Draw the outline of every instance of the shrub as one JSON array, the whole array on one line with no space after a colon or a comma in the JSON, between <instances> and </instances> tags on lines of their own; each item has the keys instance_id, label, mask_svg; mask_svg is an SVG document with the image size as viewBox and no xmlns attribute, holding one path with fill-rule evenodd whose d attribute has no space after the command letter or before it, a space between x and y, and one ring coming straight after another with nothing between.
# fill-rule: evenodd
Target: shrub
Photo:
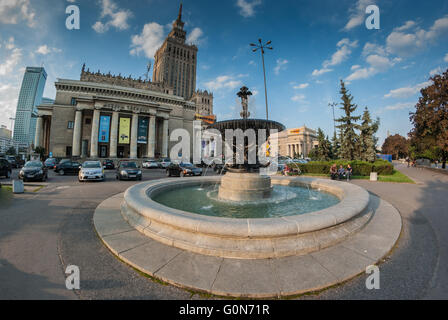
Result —
<instances>
[{"instance_id":1,"label":"shrub","mask_svg":"<svg viewBox=\"0 0 448 320\"><path fill-rule=\"evenodd\" d=\"M335 161L320 161L310 162L306 164L294 164L293 166L300 168L301 172L304 174L329 174L330 168L333 164L337 164L338 170L341 164L345 169L349 163L353 169L353 175L358 176L369 176L371 172L376 172L380 175L393 175L393 168L392 164L387 161L382 160L378 160L374 163L367 162L363 161L349 161L337 160Z\"/></svg>"}]
</instances>

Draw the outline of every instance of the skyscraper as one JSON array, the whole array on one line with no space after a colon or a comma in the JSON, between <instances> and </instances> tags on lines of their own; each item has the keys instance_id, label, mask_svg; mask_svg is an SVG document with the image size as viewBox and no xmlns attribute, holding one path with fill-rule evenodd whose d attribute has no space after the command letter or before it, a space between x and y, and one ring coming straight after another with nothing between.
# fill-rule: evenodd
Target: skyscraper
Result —
<instances>
[{"instance_id":1,"label":"skyscraper","mask_svg":"<svg viewBox=\"0 0 448 320\"><path fill-rule=\"evenodd\" d=\"M153 82L165 83L174 89L174 94L183 97L188 101L192 96L196 89L196 77L197 55L198 48L194 45L186 44L186 36L187 32L183 29L185 24L182 20L182 4L181 4L177 20L173 23L173 27L167 38L161 47L157 51L155 55L155 59L153 75Z\"/></svg>"},{"instance_id":2,"label":"skyscraper","mask_svg":"<svg viewBox=\"0 0 448 320\"><path fill-rule=\"evenodd\" d=\"M15 119L14 133L13 138L17 143L30 145L34 142L37 114L37 106L41 104L43 94L47 77L46 71L41 67L27 67L24 76L18 100Z\"/></svg>"}]
</instances>

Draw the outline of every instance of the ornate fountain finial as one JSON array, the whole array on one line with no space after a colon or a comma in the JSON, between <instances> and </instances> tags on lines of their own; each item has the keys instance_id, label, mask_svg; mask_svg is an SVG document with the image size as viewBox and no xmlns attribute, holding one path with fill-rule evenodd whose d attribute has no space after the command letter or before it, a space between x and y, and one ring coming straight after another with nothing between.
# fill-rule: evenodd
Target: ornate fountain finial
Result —
<instances>
[{"instance_id":1,"label":"ornate fountain finial","mask_svg":"<svg viewBox=\"0 0 448 320\"><path fill-rule=\"evenodd\" d=\"M247 119L250 115L250 113L248 110L248 97L252 95L252 92L245 86L243 86L237 94L237 96L241 98L242 102L242 107L243 111L240 114L243 119Z\"/></svg>"}]
</instances>

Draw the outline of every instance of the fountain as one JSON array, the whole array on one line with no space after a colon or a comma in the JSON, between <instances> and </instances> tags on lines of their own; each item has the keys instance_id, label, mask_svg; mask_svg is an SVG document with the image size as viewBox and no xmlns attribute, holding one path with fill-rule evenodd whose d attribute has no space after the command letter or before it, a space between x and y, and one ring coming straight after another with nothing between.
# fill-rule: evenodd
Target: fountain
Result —
<instances>
[{"instance_id":1,"label":"fountain","mask_svg":"<svg viewBox=\"0 0 448 320\"><path fill-rule=\"evenodd\" d=\"M267 142L260 140L259 130L263 130L266 134L265 137L269 137L272 130L282 131L286 128L280 123L274 121L255 119L247 119L250 115L248 108L248 97L252 94L247 87L243 86L237 94L241 99L242 106L241 119L218 122L210 126L211 129L216 129L220 132L222 137L225 137L226 130L235 130L239 129L243 132L249 129L254 130L255 144L252 146L248 145L238 146L235 139L226 142L235 153L238 148L244 148L244 164L234 164L230 165L228 171L221 180L221 184L219 188L219 198L223 200L238 201L253 201L270 198L272 193L271 177L259 174L260 162L257 154L255 163L249 163L248 156L249 149L258 150L261 144Z\"/></svg>"},{"instance_id":2,"label":"fountain","mask_svg":"<svg viewBox=\"0 0 448 320\"><path fill-rule=\"evenodd\" d=\"M132 186L124 193L105 200L95 211L94 224L99 236L107 247L122 260L142 272L163 281L182 287L220 295L257 298L287 296L325 288L347 280L366 270L366 267L379 261L392 249L401 231L401 221L399 213L389 204L354 184L323 179L300 177L269 176L259 174L263 164L257 159L249 162L249 149L255 146L245 143L242 163L231 165L224 176L207 176L181 179L177 178L148 181ZM243 87L239 93L243 106L242 119L219 122L211 126L222 134L227 129L251 129L282 130L285 126L273 121L248 119L247 98L251 93ZM225 142L233 148L234 157L239 146L232 141ZM264 136L256 140L258 145L263 144ZM343 274L329 274L343 269Z\"/></svg>"}]
</instances>

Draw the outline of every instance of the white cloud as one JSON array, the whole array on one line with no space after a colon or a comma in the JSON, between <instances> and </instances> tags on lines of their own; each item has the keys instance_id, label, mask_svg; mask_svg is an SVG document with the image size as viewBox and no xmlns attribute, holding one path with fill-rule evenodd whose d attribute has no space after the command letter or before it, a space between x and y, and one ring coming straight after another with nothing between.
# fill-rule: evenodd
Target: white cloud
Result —
<instances>
[{"instance_id":1,"label":"white cloud","mask_svg":"<svg viewBox=\"0 0 448 320\"><path fill-rule=\"evenodd\" d=\"M35 23L34 19L35 17L35 12L31 7L30 0L0 0L0 24L17 24L22 21L27 21L28 26L32 27Z\"/></svg>"},{"instance_id":2,"label":"white cloud","mask_svg":"<svg viewBox=\"0 0 448 320\"><path fill-rule=\"evenodd\" d=\"M132 36L131 52L130 50L131 55L139 55L142 51L147 58L153 58L155 53L162 44L164 40L165 34L164 27L156 22L145 24L141 34Z\"/></svg>"},{"instance_id":3,"label":"white cloud","mask_svg":"<svg viewBox=\"0 0 448 320\"><path fill-rule=\"evenodd\" d=\"M106 22L98 21L91 27L98 33L103 33L108 31L111 26L119 30L124 30L129 29L128 20L132 15L131 11L118 8L116 4L111 0L101 0L102 11L101 14L100 19L106 18Z\"/></svg>"},{"instance_id":4,"label":"white cloud","mask_svg":"<svg viewBox=\"0 0 448 320\"><path fill-rule=\"evenodd\" d=\"M412 21L408 21L402 26L394 29L394 31L404 31L412 28L412 27L416 26L416 22Z\"/></svg>"},{"instance_id":5,"label":"white cloud","mask_svg":"<svg viewBox=\"0 0 448 320\"><path fill-rule=\"evenodd\" d=\"M6 76L13 72L13 71L16 66L20 61L22 57L22 50L18 48L14 48L9 56L6 57L2 63L0 63L0 76Z\"/></svg>"},{"instance_id":6,"label":"white cloud","mask_svg":"<svg viewBox=\"0 0 448 320\"><path fill-rule=\"evenodd\" d=\"M444 61L448 63L448 53L447 53L444 58Z\"/></svg>"},{"instance_id":7,"label":"white cloud","mask_svg":"<svg viewBox=\"0 0 448 320\"><path fill-rule=\"evenodd\" d=\"M41 45L36 51L36 53L43 55L46 55L52 53L58 53L62 52L62 50L57 48L50 48L46 45Z\"/></svg>"},{"instance_id":8,"label":"white cloud","mask_svg":"<svg viewBox=\"0 0 448 320\"><path fill-rule=\"evenodd\" d=\"M365 9L366 11L367 6L375 4L375 0L358 0L356 7L350 9L349 12L351 12L349 20L346 25L345 24L344 30L348 31L354 28L363 24L366 18Z\"/></svg>"},{"instance_id":9,"label":"white cloud","mask_svg":"<svg viewBox=\"0 0 448 320\"><path fill-rule=\"evenodd\" d=\"M429 30L424 30L415 26L417 24L408 24L408 27L404 28L406 25L396 29L387 37L386 42L387 52L403 56L409 56L423 49L436 42L437 39L442 36L447 34L448 30L448 14L442 18L436 20ZM412 27L416 27L413 32L410 31L404 32Z\"/></svg>"},{"instance_id":10,"label":"white cloud","mask_svg":"<svg viewBox=\"0 0 448 320\"><path fill-rule=\"evenodd\" d=\"M353 73L349 75L346 79L346 81L351 81L369 78L379 73L387 71L391 67L399 60L394 60L392 61L388 58L383 56L377 55L370 55L366 58L366 62L371 66L363 68L360 68L360 66L356 66L356 68L352 68Z\"/></svg>"},{"instance_id":11,"label":"white cloud","mask_svg":"<svg viewBox=\"0 0 448 320\"><path fill-rule=\"evenodd\" d=\"M276 63L276 67L274 68L274 72L277 76L280 72L280 71L286 69L286 65L290 62L288 60L284 59L277 59Z\"/></svg>"},{"instance_id":12,"label":"white cloud","mask_svg":"<svg viewBox=\"0 0 448 320\"><path fill-rule=\"evenodd\" d=\"M251 0L253 1L247 0L237 0L236 4L239 8L240 9L239 13L244 17L253 17L255 14L255 7L256 7L262 4L262 0Z\"/></svg>"},{"instance_id":13,"label":"white cloud","mask_svg":"<svg viewBox=\"0 0 448 320\"><path fill-rule=\"evenodd\" d=\"M356 70L360 68L362 67L359 65L353 65L351 68L352 72L354 70Z\"/></svg>"},{"instance_id":14,"label":"white cloud","mask_svg":"<svg viewBox=\"0 0 448 320\"><path fill-rule=\"evenodd\" d=\"M203 32L201 28L196 27L190 32L186 40L187 42L188 43L195 44L197 45L203 42L204 40L205 39L201 38L203 36Z\"/></svg>"},{"instance_id":15,"label":"white cloud","mask_svg":"<svg viewBox=\"0 0 448 320\"><path fill-rule=\"evenodd\" d=\"M402 103L393 104L395 105L390 105L385 107L384 110L398 110L409 109L415 106L415 102L400 102Z\"/></svg>"},{"instance_id":16,"label":"white cloud","mask_svg":"<svg viewBox=\"0 0 448 320\"><path fill-rule=\"evenodd\" d=\"M324 67L321 69L315 69L312 74L314 76L319 76L326 73L333 71L334 70L329 67L338 65L347 60L351 53L353 48L357 47L359 41L353 41L351 42L348 38L344 38L337 43L337 49L336 51L329 60L325 60L322 65Z\"/></svg>"},{"instance_id":17,"label":"white cloud","mask_svg":"<svg viewBox=\"0 0 448 320\"><path fill-rule=\"evenodd\" d=\"M384 47L373 43L367 42L364 47L363 50L362 54L363 56L367 56L373 54L381 55L383 56L387 55L386 49Z\"/></svg>"},{"instance_id":18,"label":"white cloud","mask_svg":"<svg viewBox=\"0 0 448 320\"><path fill-rule=\"evenodd\" d=\"M326 73L331 72L334 70L332 69L327 68L324 68L320 69L316 69L312 72L312 76L319 76Z\"/></svg>"},{"instance_id":19,"label":"white cloud","mask_svg":"<svg viewBox=\"0 0 448 320\"><path fill-rule=\"evenodd\" d=\"M429 72L429 75L432 76L439 74L441 74L443 71L441 67L440 66L434 69Z\"/></svg>"},{"instance_id":20,"label":"white cloud","mask_svg":"<svg viewBox=\"0 0 448 320\"><path fill-rule=\"evenodd\" d=\"M226 75L222 75L224 76L219 76L215 79L205 83L205 85L208 89L212 91L216 91L222 89L234 89L242 85L242 81L234 77Z\"/></svg>"},{"instance_id":21,"label":"white cloud","mask_svg":"<svg viewBox=\"0 0 448 320\"><path fill-rule=\"evenodd\" d=\"M421 89L426 87L432 84L432 81L427 81L416 85L412 87L405 87L397 89L392 90L387 94L383 97L388 98L405 98L410 97L418 93Z\"/></svg>"},{"instance_id":22,"label":"white cloud","mask_svg":"<svg viewBox=\"0 0 448 320\"><path fill-rule=\"evenodd\" d=\"M296 94L298 95L294 95L291 99L292 101L297 102L304 102L306 98L307 97L303 94Z\"/></svg>"},{"instance_id":23,"label":"white cloud","mask_svg":"<svg viewBox=\"0 0 448 320\"><path fill-rule=\"evenodd\" d=\"M294 89L304 89L308 87L309 87L309 83L305 83L301 84L293 86Z\"/></svg>"}]
</instances>

